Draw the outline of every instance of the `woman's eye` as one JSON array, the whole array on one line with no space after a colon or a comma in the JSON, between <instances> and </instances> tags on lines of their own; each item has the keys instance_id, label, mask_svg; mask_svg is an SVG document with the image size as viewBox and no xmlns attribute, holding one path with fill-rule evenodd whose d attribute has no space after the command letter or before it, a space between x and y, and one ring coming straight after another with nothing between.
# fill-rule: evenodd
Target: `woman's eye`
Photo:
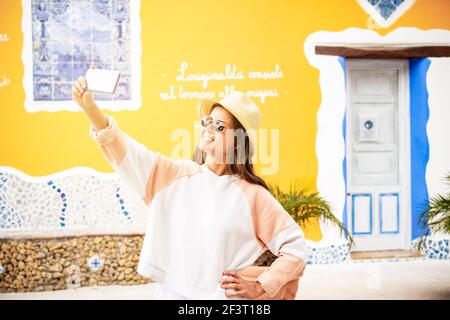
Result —
<instances>
[{"instance_id":1,"label":"woman's eye","mask_svg":"<svg viewBox=\"0 0 450 320\"><path fill-rule=\"evenodd\" d=\"M219 124L216 125L216 130L220 131L221 133L223 131L225 127L223 125Z\"/></svg>"}]
</instances>

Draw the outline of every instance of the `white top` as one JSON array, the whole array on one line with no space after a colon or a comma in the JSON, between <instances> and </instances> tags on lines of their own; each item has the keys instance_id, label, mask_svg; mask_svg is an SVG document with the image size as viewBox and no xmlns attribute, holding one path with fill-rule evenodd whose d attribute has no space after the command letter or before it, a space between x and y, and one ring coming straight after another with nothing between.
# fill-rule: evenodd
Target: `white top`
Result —
<instances>
[{"instance_id":1,"label":"white top","mask_svg":"<svg viewBox=\"0 0 450 320\"><path fill-rule=\"evenodd\" d=\"M219 283L223 271L232 270L239 272L252 265L259 256L268 248L279 257L268 270L260 274L257 279L268 294L273 297L289 282L296 282L302 273L307 257L307 247L302 230L271 194L264 187L247 182L236 175L217 175L206 166L184 159L175 160L159 153L151 151L118 128L114 117L108 116L108 127L96 132L91 125L90 134L99 144L107 160L118 174L137 192L147 205L148 211L148 222L137 271L142 275L157 281L183 296L193 299L225 299L225 293Z\"/></svg>"}]
</instances>

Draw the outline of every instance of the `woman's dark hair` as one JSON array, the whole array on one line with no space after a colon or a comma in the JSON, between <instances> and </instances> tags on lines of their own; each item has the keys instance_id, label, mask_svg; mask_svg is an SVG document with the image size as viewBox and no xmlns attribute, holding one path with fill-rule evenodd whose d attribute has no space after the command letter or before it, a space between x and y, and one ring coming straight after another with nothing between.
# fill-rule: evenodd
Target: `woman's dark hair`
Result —
<instances>
[{"instance_id":1,"label":"woman's dark hair","mask_svg":"<svg viewBox=\"0 0 450 320\"><path fill-rule=\"evenodd\" d=\"M247 134L245 134L244 139L239 139L235 134L234 139L234 149L233 162L228 165L233 174L237 174L241 178L249 182L250 183L259 185L268 190L270 190L264 180L255 174L253 165L250 161L251 158L250 153L250 147L251 147L249 138ZM206 153L199 149L198 145L194 150L193 160L199 164L204 164L206 157ZM234 130L240 130L245 133L245 129L238 119L232 115L234 124ZM217 103L213 105L211 110L215 107L224 107ZM242 148L244 148L244 152L242 152Z\"/></svg>"}]
</instances>

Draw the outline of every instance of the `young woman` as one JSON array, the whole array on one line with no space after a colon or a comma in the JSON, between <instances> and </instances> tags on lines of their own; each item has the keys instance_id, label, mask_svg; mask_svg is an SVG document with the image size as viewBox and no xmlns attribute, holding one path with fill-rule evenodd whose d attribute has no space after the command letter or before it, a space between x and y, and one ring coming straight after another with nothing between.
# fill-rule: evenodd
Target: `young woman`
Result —
<instances>
[{"instance_id":1,"label":"young woman","mask_svg":"<svg viewBox=\"0 0 450 320\"><path fill-rule=\"evenodd\" d=\"M302 230L268 190L264 181L255 174L251 161L256 143L255 134L261 119L259 110L255 103L242 92L234 92L218 102L209 100L201 101L199 108L203 129L195 160L181 159L176 160L148 149L121 130L114 117L104 114L97 106L84 78L80 77L75 83L72 89L73 100L85 111L91 122L90 134L97 143L106 159L116 172L133 188L148 207L148 223L137 271L160 284L158 299L294 299L298 286L298 281L305 267L307 255L307 247ZM279 257L267 268L256 272L249 268L267 248Z\"/></svg>"}]
</instances>

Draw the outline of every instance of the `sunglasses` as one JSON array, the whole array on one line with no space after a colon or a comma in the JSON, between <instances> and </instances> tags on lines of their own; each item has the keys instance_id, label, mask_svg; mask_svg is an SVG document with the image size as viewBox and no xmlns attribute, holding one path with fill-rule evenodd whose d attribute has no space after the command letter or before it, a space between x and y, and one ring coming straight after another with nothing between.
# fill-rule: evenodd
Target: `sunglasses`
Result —
<instances>
[{"instance_id":1,"label":"sunglasses","mask_svg":"<svg viewBox=\"0 0 450 320\"><path fill-rule=\"evenodd\" d=\"M226 127L226 125L223 121L219 120L213 120L210 116L206 116L201 119L201 124L203 127L207 127L212 123L213 123L213 127L216 132L223 132Z\"/></svg>"}]
</instances>

